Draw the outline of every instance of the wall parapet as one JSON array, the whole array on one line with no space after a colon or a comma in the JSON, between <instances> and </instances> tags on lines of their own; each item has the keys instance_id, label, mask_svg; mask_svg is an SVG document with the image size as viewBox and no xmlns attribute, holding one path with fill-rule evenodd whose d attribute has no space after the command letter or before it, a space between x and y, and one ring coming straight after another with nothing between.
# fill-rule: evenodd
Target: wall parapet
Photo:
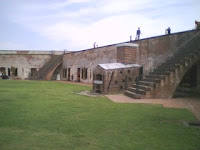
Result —
<instances>
[{"instance_id":1,"label":"wall parapet","mask_svg":"<svg viewBox=\"0 0 200 150\"><path fill-rule=\"evenodd\" d=\"M19 50L0 50L0 55L62 55L65 53L63 52L68 53L64 51L53 51L55 50L49 51L36 51L38 50L32 51L33 50L29 51L27 51L23 50L25 51Z\"/></svg>"}]
</instances>

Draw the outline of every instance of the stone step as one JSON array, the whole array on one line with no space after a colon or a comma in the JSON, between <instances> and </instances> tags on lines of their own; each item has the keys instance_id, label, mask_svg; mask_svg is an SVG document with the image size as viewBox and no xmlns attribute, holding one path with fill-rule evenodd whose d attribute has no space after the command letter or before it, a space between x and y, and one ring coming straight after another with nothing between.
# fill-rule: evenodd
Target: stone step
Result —
<instances>
[{"instance_id":1,"label":"stone step","mask_svg":"<svg viewBox=\"0 0 200 150\"><path fill-rule=\"evenodd\" d=\"M135 84L134 83L133 88L135 88L147 91L151 91L153 88L150 86L148 86Z\"/></svg>"},{"instance_id":2,"label":"stone step","mask_svg":"<svg viewBox=\"0 0 200 150\"><path fill-rule=\"evenodd\" d=\"M148 74L153 75L166 75L164 76L168 75L166 76L170 75L170 72L168 71L164 71L166 72L151 72Z\"/></svg>"},{"instance_id":3,"label":"stone step","mask_svg":"<svg viewBox=\"0 0 200 150\"><path fill-rule=\"evenodd\" d=\"M150 73L151 75L160 74L158 75L165 74L163 75L168 74L170 73L165 73L167 70L167 72L172 71L174 72L176 68L180 68L180 66L185 64L186 61L188 61L195 56L194 53L194 52L189 51L188 54L188 56L186 56L180 59L181 58L177 59L177 57L174 57L169 60L168 60L164 63L160 65L157 69L154 70L154 73Z\"/></svg>"},{"instance_id":4,"label":"stone step","mask_svg":"<svg viewBox=\"0 0 200 150\"><path fill-rule=\"evenodd\" d=\"M148 78L144 78L140 81L150 82L159 83L162 81L160 79Z\"/></svg>"},{"instance_id":5,"label":"stone step","mask_svg":"<svg viewBox=\"0 0 200 150\"><path fill-rule=\"evenodd\" d=\"M158 68L154 71L157 72L162 72L163 73L167 71L171 71L174 72L176 68L177 69L181 69L180 68L181 65L179 64L174 65L169 67Z\"/></svg>"},{"instance_id":6,"label":"stone step","mask_svg":"<svg viewBox=\"0 0 200 150\"><path fill-rule=\"evenodd\" d=\"M178 63L174 63L173 61L171 62L166 62L162 64L158 67L156 68L166 68L173 67L175 65L181 65Z\"/></svg>"},{"instance_id":7,"label":"stone step","mask_svg":"<svg viewBox=\"0 0 200 150\"><path fill-rule=\"evenodd\" d=\"M132 87L130 87L129 86L128 91L133 92L137 94L145 95L146 93L146 91L144 90Z\"/></svg>"},{"instance_id":8,"label":"stone step","mask_svg":"<svg viewBox=\"0 0 200 150\"><path fill-rule=\"evenodd\" d=\"M188 58L185 58L185 60L178 60L180 61L176 60L172 61L169 63L167 63L167 62L160 66L152 72L148 73L151 75L155 75L153 76L158 75L169 75L171 71L172 72L176 71L174 70L181 67L180 66L185 64L186 61L189 61L190 58L186 57ZM173 63L175 64L172 64ZM170 65L167 65L168 64Z\"/></svg>"},{"instance_id":9,"label":"stone step","mask_svg":"<svg viewBox=\"0 0 200 150\"><path fill-rule=\"evenodd\" d=\"M175 65L170 68L172 69L180 69L181 65L182 64L175 64Z\"/></svg>"},{"instance_id":10,"label":"stone step","mask_svg":"<svg viewBox=\"0 0 200 150\"><path fill-rule=\"evenodd\" d=\"M159 66L157 68L169 67L174 65L174 63L164 63Z\"/></svg>"},{"instance_id":11,"label":"stone step","mask_svg":"<svg viewBox=\"0 0 200 150\"><path fill-rule=\"evenodd\" d=\"M170 58L175 59L181 59L185 57L188 57L189 55L189 57L193 55L196 55L200 52L196 51L191 51L187 53L181 53L177 54Z\"/></svg>"},{"instance_id":12,"label":"stone step","mask_svg":"<svg viewBox=\"0 0 200 150\"><path fill-rule=\"evenodd\" d=\"M166 76L162 75L146 75L145 78L158 79L160 79L161 80L166 78Z\"/></svg>"},{"instance_id":13,"label":"stone step","mask_svg":"<svg viewBox=\"0 0 200 150\"><path fill-rule=\"evenodd\" d=\"M187 60L190 59L190 56L186 56L181 58L176 58L176 56L173 57L175 58L172 58L166 61L166 63L175 62L182 62Z\"/></svg>"},{"instance_id":14,"label":"stone step","mask_svg":"<svg viewBox=\"0 0 200 150\"><path fill-rule=\"evenodd\" d=\"M141 99L142 95L132 92L128 91L125 91L124 95L125 95L132 98L137 99Z\"/></svg>"},{"instance_id":15,"label":"stone step","mask_svg":"<svg viewBox=\"0 0 200 150\"><path fill-rule=\"evenodd\" d=\"M167 71L173 72L176 70L174 69L179 69L180 67L180 65L174 65L170 67L168 67L158 68L153 71L156 72L162 72L163 73Z\"/></svg>"},{"instance_id":16,"label":"stone step","mask_svg":"<svg viewBox=\"0 0 200 150\"><path fill-rule=\"evenodd\" d=\"M152 87L156 84L153 82L149 82L143 81L139 81L139 85L152 86Z\"/></svg>"},{"instance_id":17,"label":"stone step","mask_svg":"<svg viewBox=\"0 0 200 150\"><path fill-rule=\"evenodd\" d=\"M196 49L191 52L192 53L196 55L200 55L200 50Z\"/></svg>"},{"instance_id":18,"label":"stone step","mask_svg":"<svg viewBox=\"0 0 200 150\"><path fill-rule=\"evenodd\" d=\"M182 60L180 57L181 60L186 61L190 59L194 58L195 54L188 54L188 55L182 58Z\"/></svg>"},{"instance_id":19,"label":"stone step","mask_svg":"<svg viewBox=\"0 0 200 150\"><path fill-rule=\"evenodd\" d=\"M187 53L189 54L179 54L172 57L170 58L174 60L176 59L180 59L178 60L183 59L189 57L190 57L195 54L191 53Z\"/></svg>"},{"instance_id":20,"label":"stone step","mask_svg":"<svg viewBox=\"0 0 200 150\"><path fill-rule=\"evenodd\" d=\"M196 50L190 51L192 50L189 50L185 52L181 52L175 55L177 57L182 57L190 55L198 54L198 51Z\"/></svg>"},{"instance_id":21,"label":"stone step","mask_svg":"<svg viewBox=\"0 0 200 150\"><path fill-rule=\"evenodd\" d=\"M126 91L125 90L125 95L126 95L133 98L143 98L147 96L147 97L149 96L145 94L152 94L149 92L153 91L156 84L157 82L158 84L162 81L160 80L165 80L173 71L174 73L176 69L180 69L182 65L184 67L187 61L188 63L198 55L200 55L200 50L195 50L187 49L185 46L184 49L181 51L175 52L173 56L166 61L155 69L155 70L151 72L147 75L143 76L143 78L137 80L136 84L135 84ZM187 46L189 49L188 43Z\"/></svg>"},{"instance_id":22,"label":"stone step","mask_svg":"<svg viewBox=\"0 0 200 150\"><path fill-rule=\"evenodd\" d=\"M171 65L173 65L177 64L182 65L187 61L189 60L187 59L188 60L183 59L185 60L169 60L165 62Z\"/></svg>"}]
</instances>

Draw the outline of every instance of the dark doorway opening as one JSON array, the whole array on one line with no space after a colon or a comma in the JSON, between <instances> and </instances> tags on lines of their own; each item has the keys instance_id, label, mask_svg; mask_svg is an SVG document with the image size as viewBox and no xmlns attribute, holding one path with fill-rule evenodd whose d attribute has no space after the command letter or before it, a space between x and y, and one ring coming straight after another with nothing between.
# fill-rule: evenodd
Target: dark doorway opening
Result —
<instances>
[{"instance_id":1,"label":"dark doorway opening","mask_svg":"<svg viewBox=\"0 0 200 150\"><path fill-rule=\"evenodd\" d=\"M101 88L99 87L102 87L98 84L96 84L96 93L101 93Z\"/></svg>"},{"instance_id":2,"label":"dark doorway opening","mask_svg":"<svg viewBox=\"0 0 200 150\"><path fill-rule=\"evenodd\" d=\"M199 96L195 89L197 88L197 65L194 65L185 75L178 86L174 94L174 97L194 97Z\"/></svg>"},{"instance_id":3,"label":"dark doorway opening","mask_svg":"<svg viewBox=\"0 0 200 150\"><path fill-rule=\"evenodd\" d=\"M135 80L136 84L138 84L141 79L142 81L143 73L143 67L140 67L139 70L139 75Z\"/></svg>"},{"instance_id":4,"label":"dark doorway opening","mask_svg":"<svg viewBox=\"0 0 200 150\"><path fill-rule=\"evenodd\" d=\"M179 86L179 87L184 88L190 88L198 86L197 85L197 65L194 66L186 73Z\"/></svg>"},{"instance_id":5,"label":"dark doorway opening","mask_svg":"<svg viewBox=\"0 0 200 150\"><path fill-rule=\"evenodd\" d=\"M37 71L37 68L31 68L31 77L35 75Z\"/></svg>"},{"instance_id":6,"label":"dark doorway opening","mask_svg":"<svg viewBox=\"0 0 200 150\"><path fill-rule=\"evenodd\" d=\"M15 68L15 76L18 76L18 70L19 69Z\"/></svg>"},{"instance_id":7,"label":"dark doorway opening","mask_svg":"<svg viewBox=\"0 0 200 150\"><path fill-rule=\"evenodd\" d=\"M70 68L68 68L68 81L70 81Z\"/></svg>"},{"instance_id":8,"label":"dark doorway opening","mask_svg":"<svg viewBox=\"0 0 200 150\"><path fill-rule=\"evenodd\" d=\"M65 67L63 70L63 78L66 78L67 76L67 69Z\"/></svg>"},{"instance_id":9,"label":"dark doorway opening","mask_svg":"<svg viewBox=\"0 0 200 150\"><path fill-rule=\"evenodd\" d=\"M77 82L80 82L80 68L78 68L77 71Z\"/></svg>"},{"instance_id":10,"label":"dark doorway opening","mask_svg":"<svg viewBox=\"0 0 200 150\"><path fill-rule=\"evenodd\" d=\"M101 74L97 74L96 76L96 80L102 81L102 75Z\"/></svg>"},{"instance_id":11,"label":"dark doorway opening","mask_svg":"<svg viewBox=\"0 0 200 150\"><path fill-rule=\"evenodd\" d=\"M143 75L143 67L140 67L139 70L139 76L142 77Z\"/></svg>"},{"instance_id":12,"label":"dark doorway opening","mask_svg":"<svg viewBox=\"0 0 200 150\"><path fill-rule=\"evenodd\" d=\"M8 76L10 76L10 68L8 68Z\"/></svg>"},{"instance_id":13,"label":"dark doorway opening","mask_svg":"<svg viewBox=\"0 0 200 150\"><path fill-rule=\"evenodd\" d=\"M82 79L85 80L87 79L87 68L82 68Z\"/></svg>"}]
</instances>

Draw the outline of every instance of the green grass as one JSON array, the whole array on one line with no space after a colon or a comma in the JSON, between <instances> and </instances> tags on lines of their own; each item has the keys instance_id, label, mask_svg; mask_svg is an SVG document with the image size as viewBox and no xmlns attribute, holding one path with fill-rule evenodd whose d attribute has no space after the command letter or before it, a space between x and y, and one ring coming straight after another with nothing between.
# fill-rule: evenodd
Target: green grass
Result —
<instances>
[{"instance_id":1,"label":"green grass","mask_svg":"<svg viewBox=\"0 0 200 150\"><path fill-rule=\"evenodd\" d=\"M99 97L95 98L85 96L81 96L73 93L85 90L91 90L90 87L68 84L52 82L38 81L22 81L0 80L0 150L101 150L158 150L200 150L200 128L196 127L186 127L180 123L181 120L194 121L195 119L192 113L184 109L180 109L164 108L160 105L134 104L122 104L114 103L106 98Z\"/></svg>"}]
</instances>

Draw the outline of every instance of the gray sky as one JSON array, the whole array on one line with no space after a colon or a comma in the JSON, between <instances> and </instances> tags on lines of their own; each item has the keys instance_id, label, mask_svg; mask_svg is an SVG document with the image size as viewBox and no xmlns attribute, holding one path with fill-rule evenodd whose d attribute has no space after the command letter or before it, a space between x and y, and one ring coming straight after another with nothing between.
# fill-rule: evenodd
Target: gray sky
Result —
<instances>
[{"instance_id":1,"label":"gray sky","mask_svg":"<svg viewBox=\"0 0 200 150\"><path fill-rule=\"evenodd\" d=\"M140 27L142 34L141 38L143 38L165 34L165 28L171 27L172 33L182 31L194 29L194 20L200 20L200 0L121 0L0 0L0 34L1 32L0 41L0 49L5 50L62 50L66 49L70 51L92 48L94 42L97 42L98 46L102 46L121 42L128 41L131 34L135 38L137 28Z\"/></svg>"}]
</instances>

